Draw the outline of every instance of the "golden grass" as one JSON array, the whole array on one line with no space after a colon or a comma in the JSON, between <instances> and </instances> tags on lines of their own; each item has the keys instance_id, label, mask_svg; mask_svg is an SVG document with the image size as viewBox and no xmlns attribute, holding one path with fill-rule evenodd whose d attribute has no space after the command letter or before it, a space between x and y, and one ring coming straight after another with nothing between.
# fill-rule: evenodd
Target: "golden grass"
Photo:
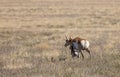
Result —
<instances>
[{"instance_id":1,"label":"golden grass","mask_svg":"<svg viewBox=\"0 0 120 77\"><path fill-rule=\"evenodd\" d=\"M0 77L33 77L37 76L46 77L120 77L120 57L119 52L120 46L119 48L120 41L119 43L120 26L119 28L120 22L120 13L119 15L120 9L117 0L113 3L110 1L103 1L99 2L98 0L92 0L89 4L88 0L83 1L83 0L79 1L79 0L72 1L64 0L66 1L60 0L55 1L51 0L40 1L42 0L30 0L30 2L26 0L21 0L21 4L15 0L16 1L11 0L11 4L8 0L0 1L0 38ZM80 58L73 58L71 57L69 48L64 48L65 39L65 35L72 36L73 38L77 36L88 39L91 45L90 48L92 56L90 60L88 53L84 52L85 58L84 60Z\"/></svg>"},{"instance_id":2,"label":"golden grass","mask_svg":"<svg viewBox=\"0 0 120 77\"><path fill-rule=\"evenodd\" d=\"M48 53L48 51L44 52L42 52L42 56L47 57L51 57L49 58L54 57L58 57L60 55L60 51L58 50L54 50L53 48L53 51L49 51Z\"/></svg>"},{"instance_id":3,"label":"golden grass","mask_svg":"<svg viewBox=\"0 0 120 77\"><path fill-rule=\"evenodd\" d=\"M34 46L35 48L44 49L46 50L51 49L51 45L47 43L41 43L39 44L38 44Z\"/></svg>"},{"instance_id":4,"label":"golden grass","mask_svg":"<svg viewBox=\"0 0 120 77\"><path fill-rule=\"evenodd\" d=\"M19 69L28 68L32 68L33 66L33 64L29 63L25 63L27 62L23 59L16 58L18 59L14 60L10 60L8 63L7 62L3 68L4 69L10 70L13 69L11 70Z\"/></svg>"}]
</instances>

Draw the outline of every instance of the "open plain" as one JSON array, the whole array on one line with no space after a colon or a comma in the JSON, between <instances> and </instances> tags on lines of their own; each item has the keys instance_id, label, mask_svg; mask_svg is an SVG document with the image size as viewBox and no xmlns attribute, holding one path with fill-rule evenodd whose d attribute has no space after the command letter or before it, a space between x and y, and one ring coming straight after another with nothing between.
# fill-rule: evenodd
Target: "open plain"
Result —
<instances>
[{"instance_id":1,"label":"open plain","mask_svg":"<svg viewBox=\"0 0 120 77\"><path fill-rule=\"evenodd\" d=\"M0 77L120 77L120 0L0 0ZM85 59L79 58L73 58L71 57L69 48L64 48L65 40L65 35L73 37L73 38L77 36L88 39L90 42L90 48L92 56L90 60L88 53L84 52L82 53L85 55Z\"/></svg>"}]
</instances>

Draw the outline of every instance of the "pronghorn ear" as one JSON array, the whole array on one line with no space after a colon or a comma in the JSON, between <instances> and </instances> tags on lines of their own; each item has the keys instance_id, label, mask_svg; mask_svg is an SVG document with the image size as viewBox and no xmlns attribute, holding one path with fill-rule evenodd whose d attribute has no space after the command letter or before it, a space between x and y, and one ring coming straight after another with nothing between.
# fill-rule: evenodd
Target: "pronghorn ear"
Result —
<instances>
[{"instance_id":1,"label":"pronghorn ear","mask_svg":"<svg viewBox=\"0 0 120 77\"><path fill-rule=\"evenodd\" d=\"M71 35L69 39L71 40L72 39Z\"/></svg>"},{"instance_id":2,"label":"pronghorn ear","mask_svg":"<svg viewBox=\"0 0 120 77\"><path fill-rule=\"evenodd\" d=\"M72 39L71 35L70 38L71 39Z\"/></svg>"},{"instance_id":3,"label":"pronghorn ear","mask_svg":"<svg viewBox=\"0 0 120 77\"><path fill-rule=\"evenodd\" d=\"M68 39L66 35L65 34L66 41Z\"/></svg>"}]
</instances>

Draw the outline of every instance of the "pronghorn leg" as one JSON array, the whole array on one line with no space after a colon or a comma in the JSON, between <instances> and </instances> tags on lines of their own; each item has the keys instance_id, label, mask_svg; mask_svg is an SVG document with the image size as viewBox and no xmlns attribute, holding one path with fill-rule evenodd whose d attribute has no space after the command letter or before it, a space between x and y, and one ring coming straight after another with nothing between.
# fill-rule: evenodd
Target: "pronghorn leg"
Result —
<instances>
[{"instance_id":1,"label":"pronghorn leg","mask_svg":"<svg viewBox=\"0 0 120 77\"><path fill-rule=\"evenodd\" d=\"M70 46L70 47L72 58L75 57L74 50L73 51L73 46Z\"/></svg>"},{"instance_id":2,"label":"pronghorn leg","mask_svg":"<svg viewBox=\"0 0 120 77\"><path fill-rule=\"evenodd\" d=\"M81 50L80 51L80 52L82 56L83 60L84 58L84 56Z\"/></svg>"},{"instance_id":3,"label":"pronghorn leg","mask_svg":"<svg viewBox=\"0 0 120 77\"><path fill-rule=\"evenodd\" d=\"M74 53L71 54L72 56L73 59L75 56L75 54Z\"/></svg>"},{"instance_id":4,"label":"pronghorn leg","mask_svg":"<svg viewBox=\"0 0 120 77\"><path fill-rule=\"evenodd\" d=\"M89 48L85 49L89 54L91 58L91 54L89 49L87 49Z\"/></svg>"}]
</instances>

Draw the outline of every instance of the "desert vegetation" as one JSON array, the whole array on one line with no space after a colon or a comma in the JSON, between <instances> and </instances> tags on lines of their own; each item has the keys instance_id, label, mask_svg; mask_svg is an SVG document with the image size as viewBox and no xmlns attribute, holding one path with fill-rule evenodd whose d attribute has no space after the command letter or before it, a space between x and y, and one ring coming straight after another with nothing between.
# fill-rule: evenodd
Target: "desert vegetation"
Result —
<instances>
[{"instance_id":1,"label":"desert vegetation","mask_svg":"<svg viewBox=\"0 0 120 77\"><path fill-rule=\"evenodd\" d=\"M91 0L91 2L87 0L83 1L84 0L74 0L76 1L68 0L43 0L45 1L39 0L1 0L0 3L0 77L120 77L120 40L119 42L120 35L120 14L119 1L117 0L112 1L108 0L104 1L95 0ZM75 37L77 36L88 39L90 42L90 48L92 56L90 60L88 53L84 52L85 57L84 61L81 56L78 58L73 58L71 57L69 48L64 48L65 40L65 35Z\"/></svg>"}]
</instances>

